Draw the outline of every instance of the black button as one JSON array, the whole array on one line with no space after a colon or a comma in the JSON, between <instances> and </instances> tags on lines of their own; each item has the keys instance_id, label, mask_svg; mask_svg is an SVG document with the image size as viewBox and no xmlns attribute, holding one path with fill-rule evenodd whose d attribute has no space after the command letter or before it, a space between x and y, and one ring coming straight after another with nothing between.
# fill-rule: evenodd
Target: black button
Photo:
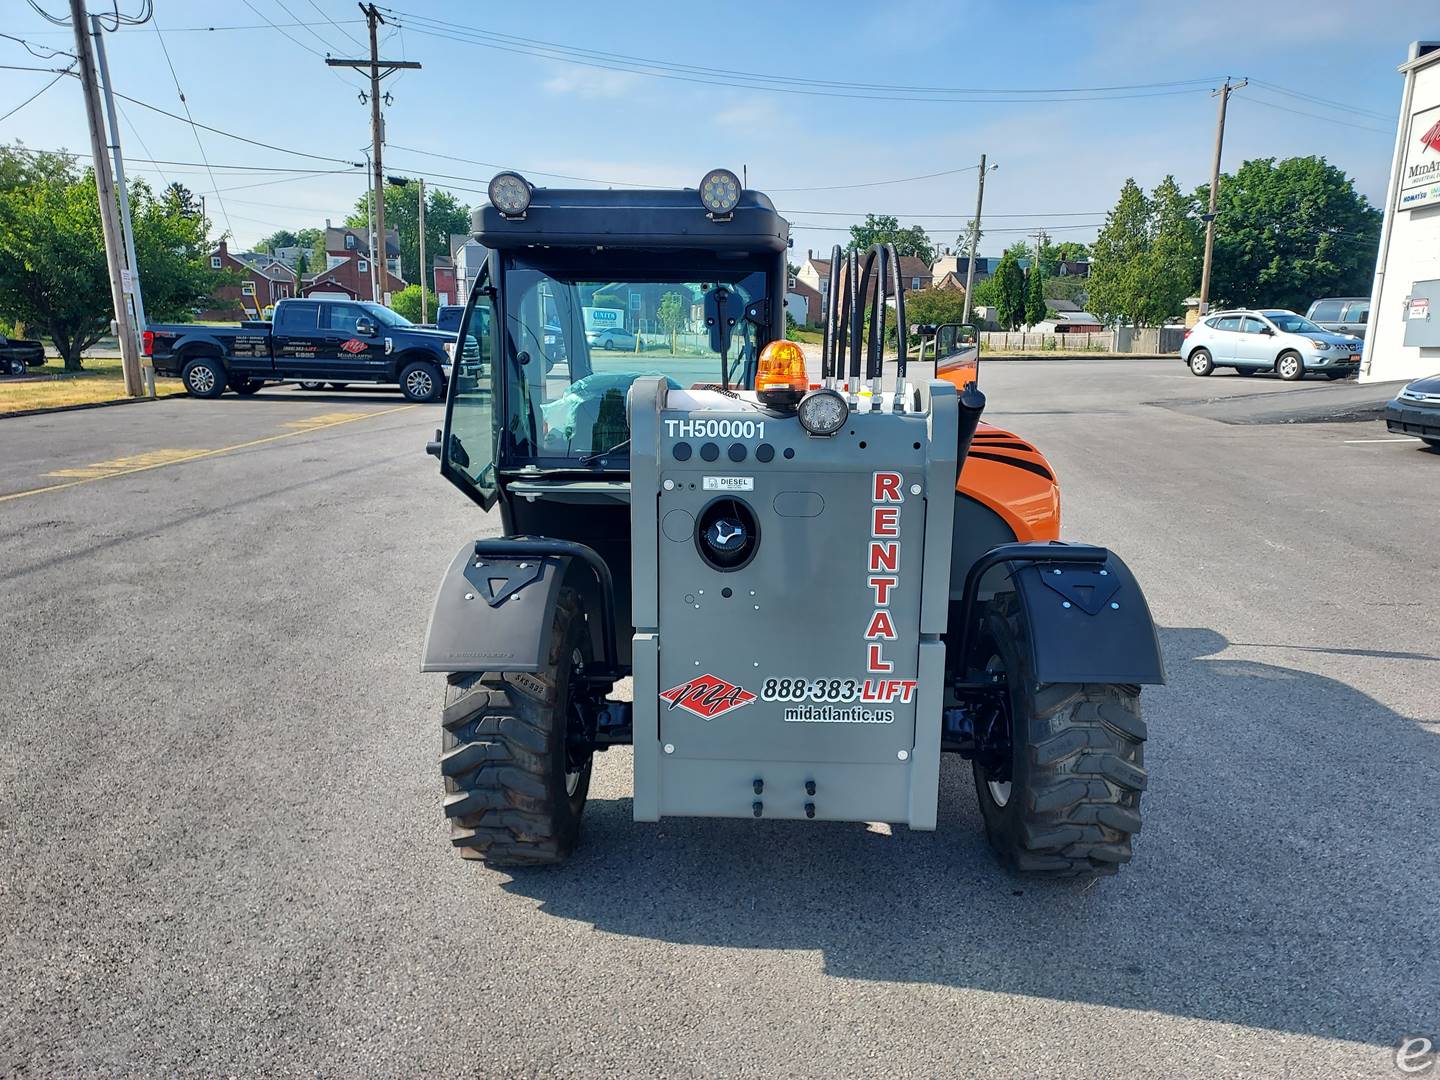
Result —
<instances>
[{"instance_id":1,"label":"black button","mask_svg":"<svg viewBox=\"0 0 1440 1080\"><path fill-rule=\"evenodd\" d=\"M759 462L770 462L774 457L775 452L773 446L767 443L761 443L756 450L756 457Z\"/></svg>"},{"instance_id":2,"label":"black button","mask_svg":"<svg viewBox=\"0 0 1440 1080\"><path fill-rule=\"evenodd\" d=\"M718 459L719 453L719 448L714 442L707 442L701 446L700 454L705 461L712 462Z\"/></svg>"},{"instance_id":3,"label":"black button","mask_svg":"<svg viewBox=\"0 0 1440 1080\"><path fill-rule=\"evenodd\" d=\"M747 449L742 443L733 443L728 450L728 457L734 462L740 462L744 461L747 455Z\"/></svg>"},{"instance_id":4,"label":"black button","mask_svg":"<svg viewBox=\"0 0 1440 1080\"><path fill-rule=\"evenodd\" d=\"M792 459L795 455L794 447L787 447L783 452L785 459Z\"/></svg>"},{"instance_id":5,"label":"black button","mask_svg":"<svg viewBox=\"0 0 1440 1080\"><path fill-rule=\"evenodd\" d=\"M676 460L682 461L686 461L690 459L692 455L692 447L686 442L678 442L673 449L673 455Z\"/></svg>"}]
</instances>

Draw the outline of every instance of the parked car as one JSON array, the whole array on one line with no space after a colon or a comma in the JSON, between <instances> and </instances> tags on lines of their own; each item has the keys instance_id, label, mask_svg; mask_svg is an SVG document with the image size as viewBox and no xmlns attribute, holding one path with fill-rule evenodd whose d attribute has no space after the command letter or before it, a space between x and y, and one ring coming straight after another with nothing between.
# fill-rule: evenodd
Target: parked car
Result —
<instances>
[{"instance_id":1,"label":"parked car","mask_svg":"<svg viewBox=\"0 0 1440 1080\"><path fill-rule=\"evenodd\" d=\"M1412 381L1406 385L1384 410L1388 431L1415 436L1432 448L1440 448L1440 374Z\"/></svg>"},{"instance_id":2,"label":"parked car","mask_svg":"<svg viewBox=\"0 0 1440 1080\"><path fill-rule=\"evenodd\" d=\"M1330 332L1306 318L1286 309L1222 311L1208 316L1185 333L1179 356L1196 376L1208 376L1218 367L1233 367L1245 375L1273 371L1286 381L1300 380L1311 371L1335 380L1358 371L1363 343L1358 338Z\"/></svg>"},{"instance_id":3,"label":"parked car","mask_svg":"<svg viewBox=\"0 0 1440 1080\"><path fill-rule=\"evenodd\" d=\"M1328 331L1364 338L1370 311L1370 297L1341 297L1319 299L1313 302L1305 316Z\"/></svg>"},{"instance_id":4,"label":"parked car","mask_svg":"<svg viewBox=\"0 0 1440 1080\"><path fill-rule=\"evenodd\" d=\"M227 387L242 395L253 394L269 381L292 380L311 385L326 383L337 386L355 382L398 383L408 401L435 401L443 396L444 373L450 363L444 345L455 340L455 333L417 327L387 307L368 302L312 297L280 300L273 322L246 322L236 326L152 325L144 334L145 355L151 356L157 375L180 377L191 396L219 397Z\"/></svg>"},{"instance_id":5,"label":"parked car","mask_svg":"<svg viewBox=\"0 0 1440 1080\"><path fill-rule=\"evenodd\" d=\"M0 333L0 374L18 376L26 374L28 367L44 365L44 349L42 343L32 340L10 338Z\"/></svg>"},{"instance_id":6,"label":"parked car","mask_svg":"<svg viewBox=\"0 0 1440 1080\"><path fill-rule=\"evenodd\" d=\"M592 348L620 351L634 351L637 344L637 336L624 328L609 327L604 329L588 331L586 335L587 341Z\"/></svg>"}]
</instances>

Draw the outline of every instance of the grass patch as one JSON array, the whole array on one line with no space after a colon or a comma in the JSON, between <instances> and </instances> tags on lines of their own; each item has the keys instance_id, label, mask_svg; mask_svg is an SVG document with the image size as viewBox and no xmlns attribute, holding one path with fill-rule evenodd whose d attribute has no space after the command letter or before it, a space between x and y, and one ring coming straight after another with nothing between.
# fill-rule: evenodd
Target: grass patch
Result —
<instances>
[{"instance_id":1,"label":"grass patch","mask_svg":"<svg viewBox=\"0 0 1440 1080\"><path fill-rule=\"evenodd\" d=\"M114 401L126 398L121 361L117 358L86 358L84 371L80 373L66 373L58 360L49 361L45 367L31 369L33 374L56 377L40 380L0 380L0 415L27 410ZM179 380L156 378L156 396L166 397L184 393L184 386Z\"/></svg>"},{"instance_id":2,"label":"grass patch","mask_svg":"<svg viewBox=\"0 0 1440 1080\"><path fill-rule=\"evenodd\" d=\"M823 343L823 331L797 327L787 330L786 335L789 340L818 345Z\"/></svg>"}]
</instances>

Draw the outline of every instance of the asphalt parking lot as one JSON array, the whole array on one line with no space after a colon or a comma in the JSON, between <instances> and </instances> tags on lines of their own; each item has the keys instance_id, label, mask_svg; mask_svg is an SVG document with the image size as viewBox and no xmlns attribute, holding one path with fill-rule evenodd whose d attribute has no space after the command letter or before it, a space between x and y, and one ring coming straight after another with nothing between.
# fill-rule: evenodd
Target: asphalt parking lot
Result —
<instances>
[{"instance_id":1,"label":"asphalt parking lot","mask_svg":"<svg viewBox=\"0 0 1440 1080\"><path fill-rule=\"evenodd\" d=\"M987 419L1035 438L1060 473L1066 537L1112 546L1138 574L1162 634L1171 684L1144 693L1151 782L1133 864L1092 885L1034 883L999 871L986 849L967 765L945 763L939 831L706 820L630 821L628 749L598 758L581 852L562 868L504 874L457 858L447 844L437 767L439 678L418 673L420 646L439 576L463 542L499 528L441 479L422 447L442 414L387 391L310 395L287 389L0 421L0 1076L652 1076L656 1075L1391 1076L1401 1035L1440 1035L1440 785L1440 588L1434 570L1440 454L1365 422L1261 423L1286 394L1364 398L1352 385L1190 375L1177 361L1099 360L986 364Z\"/></svg>"}]
</instances>

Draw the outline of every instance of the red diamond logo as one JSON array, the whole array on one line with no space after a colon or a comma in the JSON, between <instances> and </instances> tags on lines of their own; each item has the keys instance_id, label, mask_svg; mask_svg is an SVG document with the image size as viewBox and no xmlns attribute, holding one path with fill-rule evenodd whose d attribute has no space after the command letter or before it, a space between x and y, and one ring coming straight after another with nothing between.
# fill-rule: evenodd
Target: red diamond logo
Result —
<instances>
[{"instance_id":1,"label":"red diamond logo","mask_svg":"<svg viewBox=\"0 0 1440 1080\"><path fill-rule=\"evenodd\" d=\"M670 709L680 708L704 719L711 720L727 711L743 707L756 700L756 695L722 679L708 673L660 693L660 698L668 703Z\"/></svg>"},{"instance_id":2,"label":"red diamond logo","mask_svg":"<svg viewBox=\"0 0 1440 1080\"><path fill-rule=\"evenodd\" d=\"M348 353L355 354L363 350L367 347L365 342L355 339L349 339L339 347Z\"/></svg>"}]
</instances>

